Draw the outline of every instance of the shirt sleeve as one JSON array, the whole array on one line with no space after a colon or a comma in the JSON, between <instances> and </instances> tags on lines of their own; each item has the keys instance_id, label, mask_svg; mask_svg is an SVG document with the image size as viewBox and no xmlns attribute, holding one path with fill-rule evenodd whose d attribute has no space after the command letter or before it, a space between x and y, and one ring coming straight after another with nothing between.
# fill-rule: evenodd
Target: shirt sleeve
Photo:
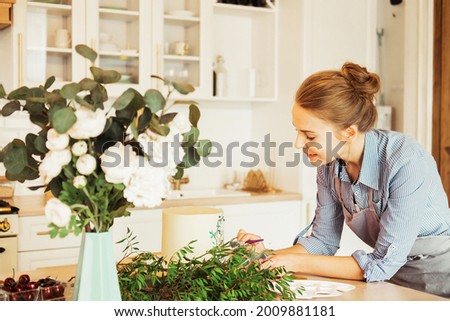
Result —
<instances>
[{"instance_id":1,"label":"shirt sleeve","mask_svg":"<svg viewBox=\"0 0 450 321\"><path fill-rule=\"evenodd\" d=\"M312 231L310 236L302 237L298 239L297 243L302 245L310 254L331 255L335 254L339 248L340 241L342 232L344 219L340 202L332 192L335 174L331 171L335 167L325 165L318 168L317 173L317 184L318 188L317 197L317 206Z\"/></svg>"},{"instance_id":2,"label":"shirt sleeve","mask_svg":"<svg viewBox=\"0 0 450 321\"><path fill-rule=\"evenodd\" d=\"M352 255L364 272L364 276L367 282L380 281L389 279L407 262L407 258L418 235L421 227L426 204L427 192L429 185L427 178L426 166L423 166L423 159L418 156L417 159L405 161L401 167L393 174L389 184L389 195L385 212L381 214L380 225L380 231L373 253L367 253L361 250L355 251Z\"/></svg>"}]
</instances>

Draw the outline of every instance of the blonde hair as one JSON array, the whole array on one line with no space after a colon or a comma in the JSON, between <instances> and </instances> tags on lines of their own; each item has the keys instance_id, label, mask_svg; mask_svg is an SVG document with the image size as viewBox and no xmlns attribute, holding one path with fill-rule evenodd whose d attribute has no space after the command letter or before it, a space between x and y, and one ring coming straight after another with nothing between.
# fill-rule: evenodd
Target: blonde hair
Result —
<instances>
[{"instance_id":1,"label":"blonde hair","mask_svg":"<svg viewBox=\"0 0 450 321\"><path fill-rule=\"evenodd\" d=\"M377 74L368 72L366 68L351 62L347 62L342 66L341 70L328 70L315 73L308 77L301 85L296 93L295 101L303 108L311 110L318 117L333 124L339 129L344 129L356 124L360 132L367 132L373 128L377 119L377 111L374 103L375 94L380 90L380 79Z\"/></svg>"}]
</instances>

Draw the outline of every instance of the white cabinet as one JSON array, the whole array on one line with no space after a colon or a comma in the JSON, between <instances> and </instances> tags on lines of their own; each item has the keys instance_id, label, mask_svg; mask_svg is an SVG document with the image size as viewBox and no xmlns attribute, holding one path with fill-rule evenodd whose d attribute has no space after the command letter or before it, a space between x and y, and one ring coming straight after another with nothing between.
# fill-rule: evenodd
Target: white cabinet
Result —
<instances>
[{"instance_id":1,"label":"white cabinet","mask_svg":"<svg viewBox=\"0 0 450 321\"><path fill-rule=\"evenodd\" d=\"M74 51L76 44L85 44L94 48L100 54L96 63L100 68L117 70L123 75L120 83L107 85L110 97L115 97L131 86L142 93L150 87L162 88L162 82L149 77L154 74L173 80L192 84L196 90L189 95L189 99L236 101L274 101L277 96L277 72L278 8L265 8L217 3L213 0L68 0L42 1L18 0L14 12L14 22L10 44L2 44L8 51L0 65L13 75L0 75L0 82L17 87L22 85L35 86L43 84L48 77L55 75L58 88L66 82L79 81L90 74L90 63ZM223 97L213 97L213 63L218 55L224 56L227 73L227 91ZM174 93L174 98L180 98L180 94Z\"/></svg>"}]
</instances>

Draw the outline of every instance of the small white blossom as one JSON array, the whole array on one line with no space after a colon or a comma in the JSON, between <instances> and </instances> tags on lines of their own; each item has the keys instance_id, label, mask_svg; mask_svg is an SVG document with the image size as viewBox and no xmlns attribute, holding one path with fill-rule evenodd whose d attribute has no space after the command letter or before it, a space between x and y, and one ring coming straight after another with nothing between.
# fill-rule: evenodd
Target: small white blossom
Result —
<instances>
[{"instance_id":1,"label":"small white blossom","mask_svg":"<svg viewBox=\"0 0 450 321\"><path fill-rule=\"evenodd\" d=\"M77 175L79 176L74 177L73 182L74 187L78 189L81 189L85 187L87 183L87 181L86 177L82 175Z\"/></svg>"},{"instance_id":2,"label":"small white blossom","mask_svg":"<svg viewBox=\"0 0 450 321\"><path fill-rule=\"evenodd\" d=\"M95 157L89 154L85 154L79 157L76 163L76 167L78 172L83 175L89 175L96 169L97 163Z\"/></svg>"},{"instance_id":3,"label":"small white blossom","mask_svg":"<svg viewBox=\"0 0 450 321\"><path fill-rule=\"evenodd\" d=\"M65 133L64 134L60 134L53 128L52 128L48 130L47 135L46 147L50 150L63 150L68 146L69 142L69 135Z\"/></svg>"},{"instance_id":4,"label":"small white blossom","mask_svg":"<svg viewBox=\"0 0 450 321\"><path fill-rule=\"evenodd\" d=\"M71 211L70 207L62 202L56 198L51 198L47 203L45 207L45 215L51 222L59 227L64 227L69 223L71 215Z\"/></svg>"},{"instance_id":5,"label":"small white blossom","mask_svg":"<svg viewBox=\"0 0 450 321\"><path fill-rule=\"evenodd\" d=\"M130 145L124 146L122 143L118 142L116 144L110 147L100 156L101 162L101 167L105 175L105 179L110 183L117 184L122 183L126 185L128 182L132 173L135 171L139 164L138 163L139 160L136 153Z\"/></svg>"},{"instance_id":6,"label":"small white blossom","mask_svg":"<svg viewBox=\"0 0 450 321\"><path fill-rule=\"evenodd\" d=\"M80 106L75 112L77 119L76 123L69 129L68 133L72 138L77 139L85 139L98 136L102 133L106 123L107 119L103 110L99 109L93 111L85 107Z\"/></svg>"},{"instance_id":7,"label":"small white blossom","mask_svg":"<svg viewBox=\"0 0 450 321\"><path fill-rule=\"evenodd\" d=\"M44 158L39 166L39 172L41 177L43 177L46 184L50 182L51 180L59 175L61 171L63 166L68 164L71 160L72 156L71 152L67 149L60 151L55 150L53 151L49 151Z\"/></svg>"},{"instance_id":8,"label":"small white blossom","mask_svg":"<svg viewBox=\"0 0 450 321\"><path fill-rule=\"evenodd\" d=\"M77 141L77 142L73 144L72 148L71 148L73 155L77 156L81 156L87 153L88 147L86 142L82 140L81 141Z\"/></svg>"}]
</instances>

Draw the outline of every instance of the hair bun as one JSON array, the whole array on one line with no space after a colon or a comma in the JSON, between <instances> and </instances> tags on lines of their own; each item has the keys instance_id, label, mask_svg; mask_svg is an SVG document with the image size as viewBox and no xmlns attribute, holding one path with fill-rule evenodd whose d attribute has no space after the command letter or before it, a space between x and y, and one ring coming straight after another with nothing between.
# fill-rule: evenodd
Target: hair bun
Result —
<instances>
[{"instance_id":1,"label":"hair bun","mask_svg":"<svg viewBox=\"0 0 450 321\"><path fill-rule=\"evenodd\" d=\"M342 66L341 70L342 76L352 85L356 92L372 100L374 95L379 91L380 87L380 79L377 74L368 72L366 68L354 63L348 62Z\"/></svg>"}]
</instances>

